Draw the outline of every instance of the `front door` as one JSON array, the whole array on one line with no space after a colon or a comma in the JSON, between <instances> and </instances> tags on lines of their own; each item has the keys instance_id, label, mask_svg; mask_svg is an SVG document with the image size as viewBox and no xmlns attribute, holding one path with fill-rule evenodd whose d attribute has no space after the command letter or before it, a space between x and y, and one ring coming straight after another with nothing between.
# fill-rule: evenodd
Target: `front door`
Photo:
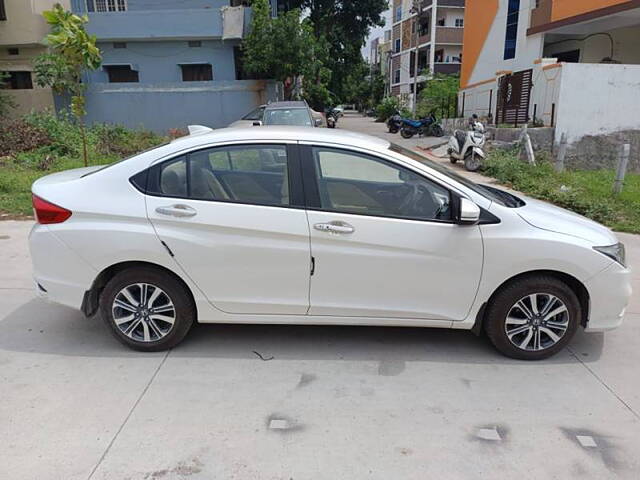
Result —
<instances>
[{"instance_id":1,"label":"front door","mask_svg":"<svg viewBox=\"0 0 640 480\"><path fill-rule=\"evenodd\" d=\"M310 315L413 318L452 320L463 320L471 308L480 280L483 257L482 242L478 226L461 226L452 222L451 195L448 189L425 177L381 158L352 151L316 146L305 148L305 191L312 196L308 212L312 254L315 266L310 289ZM309 185L311 175L314 184Z\"/></svg>"},{"instance_id":2,"label":"front door","mask_svg":"<svg viewBox=\"0 0 640 480\"><path fill-rule=\"evenodd\" d=\"M305 314L308 309L310 258L308 225L301 196L297 194L300 181L290 180L297 170L293 166L296 146L267 144L263 145L239 145L204 149L155 165L149 170L147 188L147 213L159 237L173 253L177 262L216 307L225 312L243 314Z\"/></svg>"}]
</instances>

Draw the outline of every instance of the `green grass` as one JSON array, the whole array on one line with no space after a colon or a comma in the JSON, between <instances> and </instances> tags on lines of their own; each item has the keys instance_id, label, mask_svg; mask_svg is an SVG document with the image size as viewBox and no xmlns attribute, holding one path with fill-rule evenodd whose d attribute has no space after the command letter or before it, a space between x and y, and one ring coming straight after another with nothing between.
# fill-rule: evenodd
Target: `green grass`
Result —
<instances>
[{"instance_id":1,"label":"green grass","mask_svg":"<svg viewBox=\"0 0 640 480\"><path fill-rule=\"evenodd\" d=\"M19 217L32 215L31 196L31 186L34 181L43 176L59 171L83 167L83 160L79 158L71 158L67 157L56 159L51 167L43 171L24 162L25 154L18 154L18 160L6 159L0 169L0 212ZM118 159L114 156L90 157L90 165L97 165L110 163ZM30 157L36 157L37 153L30 152ZM43 153L37 157L45 158L47 153Z\"/></svg>"},{"instance_id":2,"label":"green grass","mask_svg":"<svg viewBox=\"0 0 640 480\"><path fill-rule=\"evenodd\" d=\"M31 184L40 177L59 171L83 167L82 148L80 129L69 119L62 116L58 118L49 113L30 114L17 123L0 128L0 151L5 153L0 153L0 213L15 217L32 216L31 195ZM101 165L111 163L164 142L166 138L141 130L131 130L112 125L95 125L87 130L88 158L88 165ZM14 132L22 130L43 133L48 140L47 144L28 151L21 151L23 145L16 141Z\"/></svg>"},{"instance_id":3,"label":"green grass","mask_svg":"<svg viewBox=\"0 0 640 480\"><path fill-rule=\"evenodd\" d=\"M519 160L514 152L495 151L488 157L483 174L496 178L501 183L535 198L545 200L593 219L618 231L634 233L640 233L640 174L627 173L622 193L618 196L611 193L615 174L613 170L568 170L561 173L555 172L551 163L542 155L537 165L533 166Z\"/></svg>"}]
</instances>

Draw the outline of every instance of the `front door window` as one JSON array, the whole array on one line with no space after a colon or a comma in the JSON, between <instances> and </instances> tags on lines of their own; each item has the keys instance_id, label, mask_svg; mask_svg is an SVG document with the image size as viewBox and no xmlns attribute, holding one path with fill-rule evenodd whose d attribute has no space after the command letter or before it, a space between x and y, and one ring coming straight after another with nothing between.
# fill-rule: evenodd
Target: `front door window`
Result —
<instances>
[{"instance_id":1,"label":"front door window","mask_svg":"<svg viewBox=\"0 0 640 480\"><path fill-rule=\"evenodd\" d=\"M356 153L324 148L314 148L314 161L322 210L347 213L432 221L451 221L451 204L449 191L420 175L409 170L372 157Z\"/></svg>"}]
</instances>

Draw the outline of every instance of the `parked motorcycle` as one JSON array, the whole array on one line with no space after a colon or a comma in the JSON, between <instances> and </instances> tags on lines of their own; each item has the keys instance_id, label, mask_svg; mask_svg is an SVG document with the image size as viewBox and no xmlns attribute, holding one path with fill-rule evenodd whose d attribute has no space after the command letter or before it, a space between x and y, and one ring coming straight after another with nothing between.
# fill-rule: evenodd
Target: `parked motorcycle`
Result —
<instances>
[{"instance_id":1,"label":"parked motorcycle","mask_svg":"<svg viewBox=\"0 0 640 480\"><path fill-rule=\"evenodd\" d=\"M406 139L412 138L416 133L420 136L430 136L441 137L444 135L444 131L437 121L435 116L432 112L429 116L418 120L406 119L402 119L402 125L400 131L401 136Z\"/></svg>"},{"instance_id":2,"label":"parked motorcycle","mask_svg":"<svg viewBox=\"0 0 640 480\"><path fill-rule=\"evenodd\" d=\"M399 132L403 122L403 119L399 113L400 112L396 112L395 114L388 118L387 122L387 125L389 133L395 134Z\"/></svg>"},{"instance_id":3,"label":"parked motorcycle","mask_svg":"<svg viewBox=\"0 0 640 480\"><path fill-rule=\"evenodd\" d=\"M469 129L465 132L461 130L455 130L448 143L448 147L447 151L449 155L451 163L455 164L459 160L464 160L465 169L472 172L477 171L481 166L483 160L486 156L483 149L486 139L484 125L475 118L470 121Z\"/></svg>"},{"instance_id":4,"label":"parked motorcycle","mask_svg":"<svg viewBox=\"0 0 640 480\"><path fill-rule=\"evenodd\" d=\"M326 118L327 128L335 128L339 117L341 116L341 112L339 112L336 108L330 107L325 110L325 114Z\"/></svg>"}]
</instances>

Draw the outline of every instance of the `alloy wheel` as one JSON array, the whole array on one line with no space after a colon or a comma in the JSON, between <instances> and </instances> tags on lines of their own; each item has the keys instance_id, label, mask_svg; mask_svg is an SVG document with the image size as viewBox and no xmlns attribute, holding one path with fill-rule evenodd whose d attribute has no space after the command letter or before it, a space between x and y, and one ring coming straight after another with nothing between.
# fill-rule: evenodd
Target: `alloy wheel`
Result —
<instances>
[{"instance_id":1,"label":"alloy wheel","mask_svg":"<svg viewBox=\"0 0 640 480\"><path fill-rule=\"evenodd\" d=\"M133 340L140 342L155 342L165 337L172 329L176 320L176 311L172 300L163 290L156 286L148 283L135 283L122 288L115 297L112 306L113 321L118 329L125 335Z\"/></svg>"},{"instance_id":2,"label":"alloy wheel","mask_svg":"<svg viewBox=\"0 0 640 480\"><path fill-rule=\"evenodd\" d=\"M510 342L519 349L527 351L540 351L549 348L557 343L565 334L569 327L569 312L565 303L556 296L546 293L533 293L521 298L510 309L505 320L505 332Z\"/></svg>"}]
</instances>

